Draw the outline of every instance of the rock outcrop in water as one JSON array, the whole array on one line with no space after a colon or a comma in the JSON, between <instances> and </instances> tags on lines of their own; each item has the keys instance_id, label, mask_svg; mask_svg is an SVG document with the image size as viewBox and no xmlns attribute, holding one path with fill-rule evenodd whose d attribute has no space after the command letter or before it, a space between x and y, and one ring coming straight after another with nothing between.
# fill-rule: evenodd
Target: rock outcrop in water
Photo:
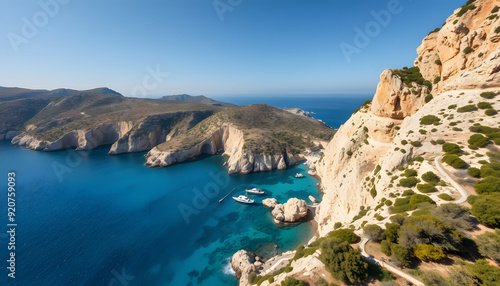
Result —
<instances>
[{"instance_id":1,"label":"rock outcrop in water","mask_svg":"<svg viewBox=\"0 0 500 286\"><path fill-rule=\"evenodd\" d=\"M286 226L295 224L307 217L308 211L308 207L306 201L295 198L291 198L284 204L276 204L272 212L272 215L274 219L274 223L279 226Z\"/></svg>"},{"instance_id":2,"label":"rock outcrop in water","mask_svg":"<svg viewBox=\"0 0 500 286\"><path fill-rule=\"evenodd\" d=\"M251 253L245 250L241 250L237 252L232 256L231 263L232 267L235 272L235 277L240 279L240 281L247 281L244 283L248 283L248 276L251 272L255 270L255 256Z\"/></svg>"},{"instance_id":3,"label":"rock outcrop in water","mask_svg":"<svg viewBox=\"0 0 500 286\"><path fill-rule=\"evenodd\" d=\"M274 198L267 198L269 199L264 199L262 202L262 203L265 207L273 209L278 203L276 199Z\"/></svg>"}]
</instances>

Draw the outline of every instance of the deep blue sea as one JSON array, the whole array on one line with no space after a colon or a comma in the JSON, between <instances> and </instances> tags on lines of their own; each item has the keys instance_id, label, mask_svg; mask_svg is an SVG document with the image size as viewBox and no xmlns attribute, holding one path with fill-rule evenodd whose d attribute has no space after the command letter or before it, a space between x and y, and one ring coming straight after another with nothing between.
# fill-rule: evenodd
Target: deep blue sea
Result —
<instances>
[{"instance_id":1,"label":"deep blue sea","mask_svg":"<svg viewBox=\"0 0 500 286\"><path fill-rule=\"evenodd\" d=\"M109 156L106 149L81 152L65 151L48 153L27 150L0 140L0 181L2 185L0 204L0 249L1 285L208 285L237 285L237 280L233 278L229 262L231 255L241 248L267 252L275 250L288 251L309 240L314 231L311 224L305 223L289 228L278 228L273 224L270 211L261 205L261 199L274 196L282 204L292 197L304 199L311 195L321 199L321 195L316 187L317 180L308 176L302 179L293 178L296 172L306 173L307 167L301 164L288 170L246 175L227 175L223 156L213 156L166 168L151 169L144 166L144 153ZM315 112L315 116L336 127L348 118L354 109L358 108L366 98L348 99L325 99L314 104L315 99L286 99L280 104L278 99L256 98L250 103L265 103L280 107L296 107ZM16 172L16 279L7 278L8 241L7 230L7 172ZM234 188L233 197L244 193L243 189L257 187L267 190L268 196L256 197L256 205L241 205L229 197L220 204L220 199ZM231 102L242 104L245 100Z\"/></svg>"},{"instance_id":2,"label":"deep blue sea","mask_svg":"<svg viewBox=\"0 0 500 286\"><path fill-rule=\"evenodd\" d=\"M226 102L233 103L238 105L259 104L265 104L280 108L300 108L306 111L313 112L310 116L322 120L328 125L333 128L339 128L352 114L359 107L367 100L373 98L373 95L333 95L329 96L325 95L297 96L261 96L263 95L255 96L243 95L245 96L211 96L211 98Z\"/></svg>"}]
</instances>

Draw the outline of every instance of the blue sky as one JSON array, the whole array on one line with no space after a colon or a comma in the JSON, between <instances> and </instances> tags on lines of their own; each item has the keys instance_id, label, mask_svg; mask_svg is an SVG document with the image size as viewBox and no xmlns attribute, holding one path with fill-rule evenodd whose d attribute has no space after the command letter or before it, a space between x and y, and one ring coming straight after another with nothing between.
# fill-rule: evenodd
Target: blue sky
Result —
<instances>
[{"instance_id":1,"label":"blue sky","mask_svg":"<svg viewBox=\"0 0 500 286\"><path fill-rule=\"evenodd\" d=\"M135 0L4 0L0 5L0 85L50 89L60 88L86 89L105 86L127 95L145 93L150 96L181 93L215 95L260 94L346 94L373 93L384 69L412 66L416 55L416 49L429 31L441 26L447 17L466 1L390 0L340 1L334 0ZM368 42L355 46L356 26L365 33L368 26ZM348 62L341 48L342 42L357 49ZM380 13L391 17L383 26L377 23L371 12ZM161 71L156 80L150 76L152 69ZM45 8L39 3L48 3Z\"/></svg>"}]
</instances>

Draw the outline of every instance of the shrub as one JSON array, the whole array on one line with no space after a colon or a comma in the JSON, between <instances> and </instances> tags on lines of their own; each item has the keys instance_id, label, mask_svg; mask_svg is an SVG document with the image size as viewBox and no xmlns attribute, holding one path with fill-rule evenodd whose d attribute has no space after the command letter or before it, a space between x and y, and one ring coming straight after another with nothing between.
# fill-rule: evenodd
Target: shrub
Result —
<instances>
[{"instance_id":1,"label":"shrub","mask_svg":"<svg viewBox=\"0 0 500 286\"><path fill-rule=\"evenodd\" d=\"M403 187L408 187L410 188L415 186L418 182L417 178L413 177L407 177L409 178L404 178L399 181L399 185Z\"/></svg>"},{"instance_id":2,"label":"shrub","mask_svg":"<svg viewBox=\"0 0 500 286\"><path fill-rule=\"evenodd\" d=\"M496 93L494 92L484 92L479 95L482 97L488 99L493 99L496 95Z\"/></svg>"},{"instance_id":3,"label":"shrub","mask_svg":"<svg viewBox=\"0 0 500 286\"><path fill-rule=\"evenodd\" d=\"M445 256L444 252L440 249L432 245L426 244L418 244L413 247L414 252L415 256L421 260L426 261L438 261L442 260Z\"/></svg>"},{"instance_id":4,"label":"shrub","mask_svg":"<svg viewBox=\"0 0 500 286\"><path fill-rule=\"evenodd\" d=\"M405 221L399 232L399 238L398 240L399 244L405 247L412 248L416 245L421 244L431 244L445 251L458 251L462 246L463 238L453 225L448 223L444 223L437 217L430 214L423 214L415 215L415 212L412 216L405 220Z\"/></svg>"},{"instance_id":5,"label":"shrub","mask_svg":"<svg viewBox=\"0 0 500 286\"><path fill-rule=\"evenodd\" d=\"M471 167L467 169L468 174L473 177L478 178L482 177L481 176L481 174L480 169L473 167Z\"/></svg>"},{"instance_id":6,"label":"shrub","mask_svg":"<svg viewBox=\"0 0 500 286\"><path fill-rule=\"evenodd\" d=\"M491 108L485 110L485 115L489 116L493 116L497 114L498 113L495 109Z\"/></svg>"},{"instance_id":7,"label":"shrub","mask_svg":"<svg viewBox=\"0 0 500 286\"><path fill-rule=\"evenodd\" d=\"M474 186L475 191L479 194L487 194L495 192L500 192L500 178L498 177L488 177L476 182Z\"/></svg>"},{"instance_id":8,"label":"shrub","mask_svg":"<svg viewBox=\"0 0 500 286\"><path fill-rule=\"evenodd\" d=\"M426 103L430 102L433 98L432 94L430 94L425 97L425 101ZM435 85L437 83L435 79L434 82ZM438 77L439 79L441 78L439 77Z\"/></svg>"},{"instance_id":9,"label":"shrub","mask_svg":"<svg viewBox=\"0 0 500 286\"><path fill-rule=\"evenodd\" d=\"M403 146L409 143L408 142L407 140L406 140L402 140L401 143Z\"/></svg>"},{"instance_id":10,"label":"shrub","mask_svg":"<svg viewBox=\"0 0 500 286\"><path fill-rule=\"evenodd\" d=\"M496 229L494 233L487 232L478 236L476 242L476 244L481 255L485 256L498 262L500 262L500 229Z\"/></svg>"},{"instance_id":11,"label":"shrub","mask_svg":"<svg viewBox=\"0 0 500 286\"><path fill-rule=\"evenodd\" d=\"M435 203L432 199L425 195L418 194L414 194L414 195L402 198L398 198L395 202L393 207L391 207L391 210L395 213L399 213L414 210L418 208L421 204L426 203L431 204L435 204ZM391 220L392 222L392 218L391 216Z\"/></svg>"},{"instance_id":12,"label":"shrub","mask_svg":"<svg viewBox=\"0 0 500 286\"><path fill-rule=\"evenodd\" d=\"M297 246L295 255L294 256L292 260L293 261L294 261L303 257L304 256L304 252L305 248L304 245L301 245Z\"/></svg>"},{"instance_id":13,"label":"shrub","mask_svg":"<svg viewBox=\"0 0 500 286\"><path fill-rule=\"evenodd\" d=\"M398 214L391 216L390 219L393 224L395 224L402 225L405 219L405 216L404 216L400 214Z\"/></svg>"},{"instance_id":14,"label":"shrub","mask_svg":"<svg viewBox=\"0 0 500 286\"><path fill-rule=\"evenodd\" d=\"M491 11L490 13L493 13L491 14L496 13L499 11L500 7L499 6L495 6Z\"/></svg>"},{"instance_id":15,"label":"shrub","mask_svg":"<svg viewBox=\"0 0 500 286\"><path fill-rule=\"evenodd\" d=\"M342 225L342 223L338 222L337 221L334 225L334 230L335 230L339 229Z\"/></svg>"},{"instance_id":16,"label":"shrub","mask_svg":"<svg viewBox=\"0 0 500 286\"><path fill-rule=\"evenodd\" d=\"M293 271L293 267L290 266L286 266L284 270L285 273L289 273L289 272Z\"/></svg>"},{"instance_id":17,"label":"shrub","mask_svg":"<svg viewBox=\"0 0 500 286\"><path fill-rule=\"evenodd\" d=\"M304 281L295 279L295 278L289 276L288 278L287 276L285 280L281 282L281 286L304 286L307 284Z\"/></svg>"},{"instance_id":18,"label":"shrub","mask_svg":"<svg viewBox=\"0 0 500 286\"><path fill-rule=\"evenodd\" d=\"M433 82L435 84L439 83L441 79L441 78L442 77L439 76L435 77L435 78Z\"/></svg>"},{"instance_id":19,"label":"shrub","mask_svg":"<svg viewBox=\"0 0 500 286\"><path fill-rule=\"evenodd\" d=\"M374 198L377 196L377 192L374 186L370 191L371 196Z\"/></svg>"},{"instance_id":20,"label":"shrub","mask_svg":"<svg viewBox=\"0 0 500 286\"><path fill-rule=\"evenodd\" d=\"M477 105L478 108L481 109L485 109L492 108L491 104L487 102L479 102Z\"/></svg>"},{"instance_id":21,"label":"shrub","mask_svg":"<svg viewBox=\"0 0 500 286\"><path fill-rule=\"evenodd\" d=\"M384 238L384 232L380 226L372 224L368 224L370 225L366 225L363 229L363 235L367 238L374 241L378 242L383 240Z\"/></svg>"},{"instance_id":22,"label":"shrub","mask_svg":"<svg viewBox=\"0 0 500 286\"><path fill-rule=\"evenodd\" d=\"M460 17L467 12L467 11L472 10L476 8L475 5L471 4L475 1L469 1L471 0L467 1L465 5L463 5L459 11L459 12L456 13L457 17Z\"/></svg>"},{"instance_id":23,"label":"shrub","mask_svg":"<svg viewBox=\"0 0 500 286\"><path fill-rule=\"evenodd\" d=\"M422 175L422 179L427 182L438 183L440 181L440 177L436 175L436 174L431 171L428 171Z\"/></svg>"},{"instance_id":24,"label":"shrub","mask_svg":"<svg viewBox=\"0 0 500 286\"><path fill-rule=\"evenodd\" d=\"M451 201L454 199L449 195L444 193L437 196L439 197L439 198L446 201Z\"/></svg>"},{"instance_id":25,"label":"shrub","mask_svg":"<svg viewBox=\"0 0 500 286\"><path fill-rule=\"evenodd\" d=\"M455 104L451 105L450 106L449 104L448 109L453 109L457 108L457 105Z\"/></svg>"},{"instance_id":26,"label":"shrub","mask_svg":"<svg viewBox=\"0 0 500 286\"><path fill-rule=\"evenodd\" d=\"M328 236L330 238L337 238L347 242L347 243L351 244L356 242L358 238L357 236L352 229L339 229L329 233Z\"/></svg>"},{"instance_id":27,"label":"shrub","mask_svg":"<svg viewBox=\"0 0 500 286\"><path fill-rule=\"evenodd\" d=\"M391 256L392 255L391 248L392 243L391 242L387 240L383 240L381 243L381 252L386 255L389 256Z\"/></svg>"},{"instance_id":28,"label":"shrub","mask_svg":"<svg viewBox=\"0 0 500 286\"><path fill-rule=\"evenodd\" d=\"M463 50L464 54L468 54L474 51L470 46L468 47L467 47Z\"/></svg>"},{"instance_id":29,"label":"shrub","mask_svg":"<svg viewBox=\"0 0 500 286\"><path fill-rule=\"evenodd\" d=\"M473 196L469 197L469 202L472 206L471 211L473 215L477 218L479 222L489 227L496 228L500 227L500 193L493 193L489 195Z\"/></svg>"},{"instance_id":30,"label":"shrub","mask_svg":"<svg viewBox=\"0 0 500 286\"><path fill-rule=\"evenodd\" d=\"M415 194L415 192L413 190L409 189L410 190L406 190L403 192L403 196L410 196Z\"/></svg>"},{"instance_id":31,"label":"shrub","mask_svg":"<svg viewBox=\"0 0 500 286\"><path fill-rule=\"evenodd\" d=\"M436 59L438 60L435 60L435 64L440 65L442 65L442 61L441 63L440 59Z\"/></svg>"},{"instance_id":32,"label":"shrub","mask_svg":"<svg viewBox=\"0 0 500 286\"><path fill-rule=\"evenodd\" d=\"M386 240L392 242L397 243L397 240L399 236L398 233L400 226L399 224L390 223L386 223L386 230L384 231L384 235L386 238Z\"/></svg>"},{"instance_id":33,"label":"shrub","mask_svg":"<svg viewBox=\"0 0 500 286\"><path fill-rule=\"evenodd\" d=\"M427 131L423 129L420 129L419 132L424 135L428 132Z\"/></svg>"},{"instance_id":34,"label":"shrub","mask_svg":"<svg viewBox=\"0 0 500 286\"><path fill-rule=\"evenodd\" d=\"M446 143L443 139L439 139L435 142L437 142L437 144L444 145L442 144Z\"/></svg>"},{"instance_id":35,"label":"shrub","mask_svg":"<svg viewBox=\"0 0 500 286\"><path fill-rule=\"evenodd\" d=\"M324 263L326 268L332 275L336 279L343 281L347 280L352 283L359 283L365 281L367 277L367 263L363 261L362 257L359 251L352 248L348 243L337 238L331 238L324 241L321 245L321 251L320 260Z\"/></svg>"},{"instance_id":36,"label":"shrub","mask_svg":"<svg viewBox=\"0 0 500 286\"><path fill-rule=\"evenodd\" d=\"M456 169L458 169L465 168L467 164L465 164L467 163L458 157L459 156L453 155L445 155L442 160L449 165Z\"/></svg>"},{"instance_id":37,"label":"shrub","mask_svg":"<svg viewBox=\"0 0 500 286\"><path fill-rule=\"evenodd\" d=\"M422 146L422 145L420 141L412 141L410 144L415 147L419 147Z\"/></svg>"},{"instance_id":38,"label":"shrub","mask_svg":"<svg viewBox=\"0 0 500 286\"><path fill-rule=\"evenodd\" d=\"M397 70L393 70L393 73L400 77L403 82L406 86L411 88L413 82L418 84L421 85L427 86L430 91L432 88L432 83L424 79L418 67L412 67L410 68L405 68Z\"/></svg>"},{"instance_id":39,"label":"shrub","mask_svg":"<svg viewBox=\"0 0 500 286\"><path fill-rule=\"evenodd\" d=\"M498 33L496 34L500 33L500 26L495 29L495 33Z\"/></svg>"},{"instance_id":40,"label":"shrub","mask_svg":"<svg viewBox=\"0 0 500 286\"><path fill-rule=\"evenodd\" d=\"M378 165L375 167L374 174L376 174L381 170L381 166L379 165Z\"/></svg>"},{"instance_id":41,"label":"shrub","mask_svg":"<svg viewBox=\"0 0 500 286\"><path fill-rule=\"evenodd\" d=\"M257 278L257 274L255 272L251 272L250 274L249 272L248 279L249 283L252 284L253 284L253 283L256 279Z\"/></svg>"},{"instance_id":42,"label":"shrub","mask_svg":"<svg viewBox=\"0 0 500 286\"><path fill-rule=\"evenodd\" d=\"M417 188L420 192L425 193L437 192L437 190L434 185L427 183L425 184L419 184L418 183Z\"/></svg>"},{"instance_id":43,"label":"shrub","mask_svg":"<svg viewBox=\"0 0 500 286\"><path fill-rule=\"evenodd\" d=\"M427 116L423 116L420 120L420 124L425 125L439 125L440 123L440 119L437 117L433 115L425 115Z\"/></svg>"},{"instance_id":44,"label":"shrub","mask_svg":"<svg viewBox=\"0 0 500 286\"><path fill-rule=\"evenodd\" d=\"M489 144L490 142L487 137L484 136L480 134L474 134L472 135L471 135L467 142L469 143L469 147L472 149L475 149L483 147Z\"/></svg>"},{"instance_id":45,"label":"shrub","mask_svg":"<svg viewBox=\"0 0 500 286\"><path fill-rule=\"evenodd\" d=\"M500 179L500 162L490 162L492 163L487 163L482 166L481 167L480 172L480 176L484 178L491 176L492 177L499 177Z\"/></svg>"},{"instance_id":46,"label":"shrub","mask_svg":"<svg viewBox=\"0 0 500 286\"><path fill-rule=\"evenodd\" d=\"M348 156L352 156L353 152L349 150L349 151L346 152L346 153Z\"/></svg>"},{"instance_id":47,"label":"shrub","mask_svg":"<svg viewBox=\"0 0 500 286\"><path fill-rule=\"evenodd\" d=\"M392 257L394 258L398 261L404 266L408 267L411 266L411 256L410 251L405 247L397 244L393 244L391 245L391 249Z\"/></svg>"},{"instance_id":48,"label":"shrub","mask_svg":"<svg viewBox=\"0 0 500 286\"><path fill-rule=\"evenodd\" d=\"M410 169L406 169L403 174L406 177L416 177L418 174L416 170Z\"/></svg>"},{"instance_id":49,"label":"shrub","mask_svg":"<svg viewBox=\"0 0 500 286\"><path fill-rule=\"evenodd\" d=\"M442 146L442 151L448 154L456 154L460 153L461 149L460 149L459 145L452 143L444 143Z\"/></svg>"},{"instance_id":50,"label":"shrub","mask_svg":"<svg viewBox=\"0 0 500 286\"><path fill-rule=\"evenodd\" d=\"M472 264L467 264L467 268L473 275L478 281L477 285L493 286L498 285L498 281L500 281L500 268L496 266L490 265L485 259L481 259Z\"/></svg>"},{"instance_id":51,"label":"shrub","mask_svg":"<svg viewBox=\"0 0 500 286\"><path fill-rule=\"evenodd\" d=\"M474 105L468 105L461 107L457 109L457 112L461 113L468 112L476 111L477 109L478 108Z\"/></svg>"}]
</instances>

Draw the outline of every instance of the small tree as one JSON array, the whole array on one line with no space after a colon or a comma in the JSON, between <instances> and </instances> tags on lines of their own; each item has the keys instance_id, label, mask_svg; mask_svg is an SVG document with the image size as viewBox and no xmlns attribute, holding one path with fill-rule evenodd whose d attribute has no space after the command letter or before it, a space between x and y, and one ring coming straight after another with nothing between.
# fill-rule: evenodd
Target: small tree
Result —
<instances>
[{"instance_id":1,"label":"small tree","mask_svg":"<svg viewBox=\"0 0 500 286\"><path fill-rule=\"evenodd\" d=\"M363 229L363 232L364 236L371 240L378 242L384 239L384 232L380 226L372 224L368 224L370 225L366 225Z\"/></svg>"},{"instance_id":2,"label":"small tree","mask_svg":"<svg viewBox=\"0 0 500 286\"><path fill-rule=\"evenodd\" d=\"M395 243L397 243L397 242L399 235L398 233L401 226L399 224L391 223L387 223L386 226L386 228L384 232L384 235L388 241Z\"/></svg>"},{"instance_id":3,"label":"small tree","mask_svg":"<svg viewBox=\"0 0 500 286\"><path fill-rule=\"evenodd\" d=\"M359 251L354 249L346 242L338 238L327 238L321 245L321 250L322 252L319 258L323 261L327 270L331 273L334 278L344 281L349 281L352 283L359 283L365 281L367 277L367 263L364 262Z\"/></svg>"},{"instance_id":4,"label":"small tree","mask_svg":"<svg viewBox=\"0 0 500 286\"><path fill-rule=\"evenodd\" d=\"M500 229L496 229L494 233L487 232L478 236L476 242L480 254L484 256L492 259L500 263Z\"/></svg>"},{"instance_id":5,"label":"small tree","mask_svg":"<svg viewBox=\"0 0 500 286\"><path fill-rule=\"evenodd\" d=\"M432 183L438 183L440 181L440 177L436 175L436 174L431 171L428 171L422 175L422 179L427 182Z\"/></svg>"},{"instance_id":6,"label":"small tree","mask_svg":"<svg viewBox=\"0 0 500 286\"><path fill-rule=\"evenodd\" d=\"M411 266L411 255L409 250L405 247L398 244L393 244L392 243L391 248L392 257L398 261L404 266L408 267Z\"/></svg>"},{"instance_id":7,"label":"small tree","mask_svg":"<svg viewBox=\"0 0 500 286\"><path fill-rule=\"evenodd\" d=\"M442 250L432 245L426 244L419 244L414 246L414 253L416 257L424 261L439 261L443 259L446 256Z\"/></svg>"},{"instance_id":8,"label":"small tree","mask_svg":"<svg viewBox=\"0 0 500 286\"><path fill-rule=\"evenodd\" d=\"M389 256L393 255L392 254L391 249L392 244L391 242L387 240L383 240L381 243L381 252L386 255Z\"/></svg>"}]
</instances>

